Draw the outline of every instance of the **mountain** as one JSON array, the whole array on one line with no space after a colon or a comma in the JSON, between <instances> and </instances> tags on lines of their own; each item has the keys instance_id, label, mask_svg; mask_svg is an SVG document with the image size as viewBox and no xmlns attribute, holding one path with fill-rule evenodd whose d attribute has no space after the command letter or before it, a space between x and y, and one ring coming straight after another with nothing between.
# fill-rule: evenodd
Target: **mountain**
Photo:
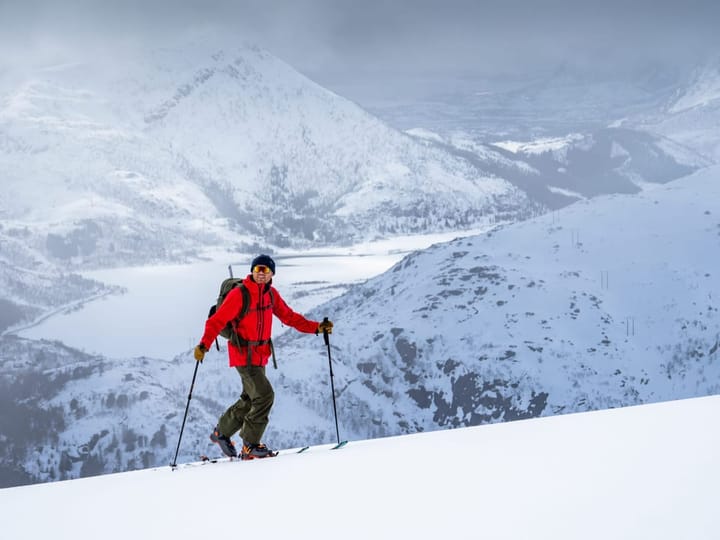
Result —
<instances>
[{"instance_id":1,"label":"mountain","mask_svg":"<svg viewBox=\"0 0 720 540\"><path fill-rule=\"evenodd\" d=\"M53 66L20 75L6 73L0 82L0 167L4 172L0 201L0 243L3 247L1 279L8 285L2 296L13 316L3 317L3 328L30 318L47 307L23 286L26 272L39 269L44 275L60 276L82 269L184 260L201 256L205 249L219 247L246 251L283 246L305 247L407 233L450 230L527 217L541 209L517 188L468 161L437 148L429 148L377 120L356 105L318 86L272 55L253 46L220 44L207 40L161 49L145 49L115 57L112 65L80 62ZM77 301L97 294L97 284L71 298Z\"/></svg>"},{"instance_id":2,"label":"mountain","mask_svg":"<svg viewBox=\"0 0 720 540\"><path fill-rule=\"evenodd\" d=\"M414 105L418 109L413 117L414 108L382 109L380 113L391 122L412 126L406 133L430 146L444 149L506 179L539 204L556 209L585 198L614 193L635 193L652 185L673 181L716 162L712 152L708 153L702 143L712 146L717 137L711 130L699 131L695 142L684 136L685 127L672 123L679 111L701 104L707 108L717 94L715 86L720 78L706 64L700 64L693 76L687 69L672 69L667 66L647 65L625 76L591 72L577 66L564 65L551 72L525 75L514 81L469 81L454 94ZM650 129L648 119L660 124L667 123L666 129Z\"/></svg>"},{"instance_id":3,"label":"mountain","mask_svg":"<svg viewBox=\"0 0 720 540\"><path fill-rule=\"evenodd\" d=\"M627 126L645 130L668 137L716 161L720 158L720 137L718 137L718 128L720 124L720 59L716 59L697 66L680 87L667 99L653 111L631 117L627 121Z\"/></svg>"},{"instance_id":4,"label":"mountain","mask_svg":"<svg viewBox=\"0 0 720 540\"><path fill-rule=\"evenodd\" d=\"M408 133L430 145L441 147L472 162L482 163L484 168L507 180L526 193L530 198L546 207L556 209L586 198L616 193L634 193L674 180L711 165L713 161L671 139L642 131L620 127L605 127L584 133L571 133L561 137L546 137L524 142L511 140L488 143L478 141L466 132L456 132L444 137L428 130L410 129Z\"/></svg>"},{"instance_id":5,"label":"mountain","mask_svg":"<svg viewBox=\"0 0 720 540\"><path fill-rule=\"evenodd\" d=\"M337 539L396 538L435 539L444 535L456 538L591 540L649 538L656 540L715 540L720 529L714 500L720 478L717 463L718 431L710 428L720 412L720 397L704 398L376 440L353 441L340 451L316 446L301 455L289 452L268 460L200 465L173 470L168 466L127 473L0 490L4 536L16 540L44 538L83 540L97 538L99 530L106 540L153 537L168 538L204 538L215 515L237 515L239 494L245 507L252 505L252 518L241 521L242 537ZM358 510L366 506L373 500L372 519Z\"/></svg>"},{"instance_id":6,"label":"mountain","mask_svg":"<svg viewBox=\"0 0 720 540\"><path fill-rule=\"evenodd\" d=\"M305 245L313 243L342 242L385 234L437 230L485 223L491 214L513 219L528 215L532 207L520 191L453 155L423 146L380 122L353 104L315 84L266 52L250 46L218 48L209 43L193 43L180 49L144 51L142 55L116 61L109 76L104 65L64 65L46 69L5 91L0 106L0 164L10 172L2 188L7 202L0 211L2 219L32 224L33 245L49 256L72 263L79 257L92 265L182 256L209 243L223 245L260 240L273 245Z\"/></svg>"},{"instance_id":7,"label":"mountain","mask_svg":"<svg viewBox=\"0 0 720 540\"><path fill-rule=\"evenodd\" d=\"M406 257L389 270L310 312L309 317L329 316L336 324L330 340L341 437L363 439L639 404L720 393L718 311L717 251L720 244L720 171L717 166L638 194L598 197L525 222L500 227L490 233L439 244ZM110 359L85 354L58 343L4 336L0 338L3 361L0 383L5 411L2 436L8 451L0 460L0 480L6 485L54 480L161 465L174 453L195 365L189 350L169 361L150 358ZM266 440L278 448L333 441L335 432L327 350L319 336L286 332L274 339L280 368L267 370L277 393ZM179 457L184 462L212 449L207 436L220 411L236 399L240 380L227 365L226 352L212 350L198 371ZM164 306L154 305L159 318Z\"/></svg>"},{"instance_id":8,"label":"mountain","mask_svg":"<svg viewBox=\"0 0 720 540\"><path fill-rule=\"evenodd\" d=\"M720 389L718 285L716 265L720 238L720 168L713 167L678 181L633 195L614 195L581 202L548 215L498 229L485 235L460 239L412 254L387 271L322 306L316 313L330 314L337 326L332 339L339 413L351 437L375 437L596 409L718 393ZM328 416L328 406L307 390L327 379L326 371L311 371L300 360L283 368L279 386L297 397L306 408ZM276 347L290 358L315 358L318 354L312 344L290 333L277 340ZM292 415L284 410L275 416L274 425L292 426Z\"/></svg>"}]
</instances>

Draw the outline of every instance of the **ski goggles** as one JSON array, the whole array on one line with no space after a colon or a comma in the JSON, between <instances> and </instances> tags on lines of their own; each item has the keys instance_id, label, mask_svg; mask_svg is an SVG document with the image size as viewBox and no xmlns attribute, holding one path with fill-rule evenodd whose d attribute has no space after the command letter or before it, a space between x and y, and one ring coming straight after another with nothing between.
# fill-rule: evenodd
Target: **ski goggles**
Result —
<instances>
[{"instance_id":1,"label":"ski goggles","mask_svg":"<svg viewBox=\"0 0 720 540\"><path fill-rule=\"evenodd\" d=\"M261 265L257 265L253 267L253 272L258 273L267 274L271 273L271 269L267 266Z\"/></svg>"}]
</instances>

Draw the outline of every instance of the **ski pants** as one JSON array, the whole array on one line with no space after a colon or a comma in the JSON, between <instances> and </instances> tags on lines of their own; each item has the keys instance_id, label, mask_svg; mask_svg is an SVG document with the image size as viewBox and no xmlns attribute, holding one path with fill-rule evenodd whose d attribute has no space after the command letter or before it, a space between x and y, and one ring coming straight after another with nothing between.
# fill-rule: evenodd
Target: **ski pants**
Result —
<instances>
[{"instance_id":1,"label":"ski pants","mask_svg":"<svg viewBox=\"0 0 720 540\"><path fill-rule=\"evenodd\" d=\"M219 419L218 428L221 434L231 437L239 431L244 443L256 444L261 442L263 434L269 421L269 414L274 402L274 391L266 375L264 366L241 366L236 368L242 380L243 387L240 399L228 408Z\"/></svg>"}]
</instances>

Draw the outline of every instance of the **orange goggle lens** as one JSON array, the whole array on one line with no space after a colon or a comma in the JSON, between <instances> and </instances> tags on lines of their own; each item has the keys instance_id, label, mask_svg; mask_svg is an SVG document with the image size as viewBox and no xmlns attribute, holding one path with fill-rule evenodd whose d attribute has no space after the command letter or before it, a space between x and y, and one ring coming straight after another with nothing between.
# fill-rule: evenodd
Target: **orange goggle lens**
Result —
<instances>
[{"instance_id":1,"label":"orange goggle lens","mask_svg":"<svg viewBox=\"0 0 720 540\"><path fill-rule=\"evenodd\" d=\"M259 273L268 274L272 271L271 270L268 266L261 265L257 265L253 267L253 272Z\"/></svg>"}]
</instances>

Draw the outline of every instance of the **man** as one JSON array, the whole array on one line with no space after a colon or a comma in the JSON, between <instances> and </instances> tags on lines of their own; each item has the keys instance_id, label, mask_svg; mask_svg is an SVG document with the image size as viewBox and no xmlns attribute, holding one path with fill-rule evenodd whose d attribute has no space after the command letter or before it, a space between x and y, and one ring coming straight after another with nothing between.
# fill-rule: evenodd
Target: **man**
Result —
<instances>
[{"instance_id":1,"label":"man","mask_svg":"<svg viewBox=\"0 0 720 540\"><path fill-rule=\"evenodd\" d=\"M228 408L220 418L210 437L229 458L238 456L231 438L238 430L243 441L241 459L265 458L276 454L260 441L269 421L269 414L274 401L274 391L265 373L266 365L273 351L271 340L273 315L277 316L283 323L305 333L332 333L333 323L327 320L320 322L310 320L292 310L272 285L272 278L275 273L275 263L271 257L263 254L252 260L251 272L242 282L248 293L249 305L245 316L236 321L243 307L243 295L239 285L232 289L214 314L207 320L203 336L194 351L195 360L200 362L221 330L232 321L238 339L228 341L229 364L237 370L242 380L242 392L239 400Z\"/></svg>"}]
</instances>

